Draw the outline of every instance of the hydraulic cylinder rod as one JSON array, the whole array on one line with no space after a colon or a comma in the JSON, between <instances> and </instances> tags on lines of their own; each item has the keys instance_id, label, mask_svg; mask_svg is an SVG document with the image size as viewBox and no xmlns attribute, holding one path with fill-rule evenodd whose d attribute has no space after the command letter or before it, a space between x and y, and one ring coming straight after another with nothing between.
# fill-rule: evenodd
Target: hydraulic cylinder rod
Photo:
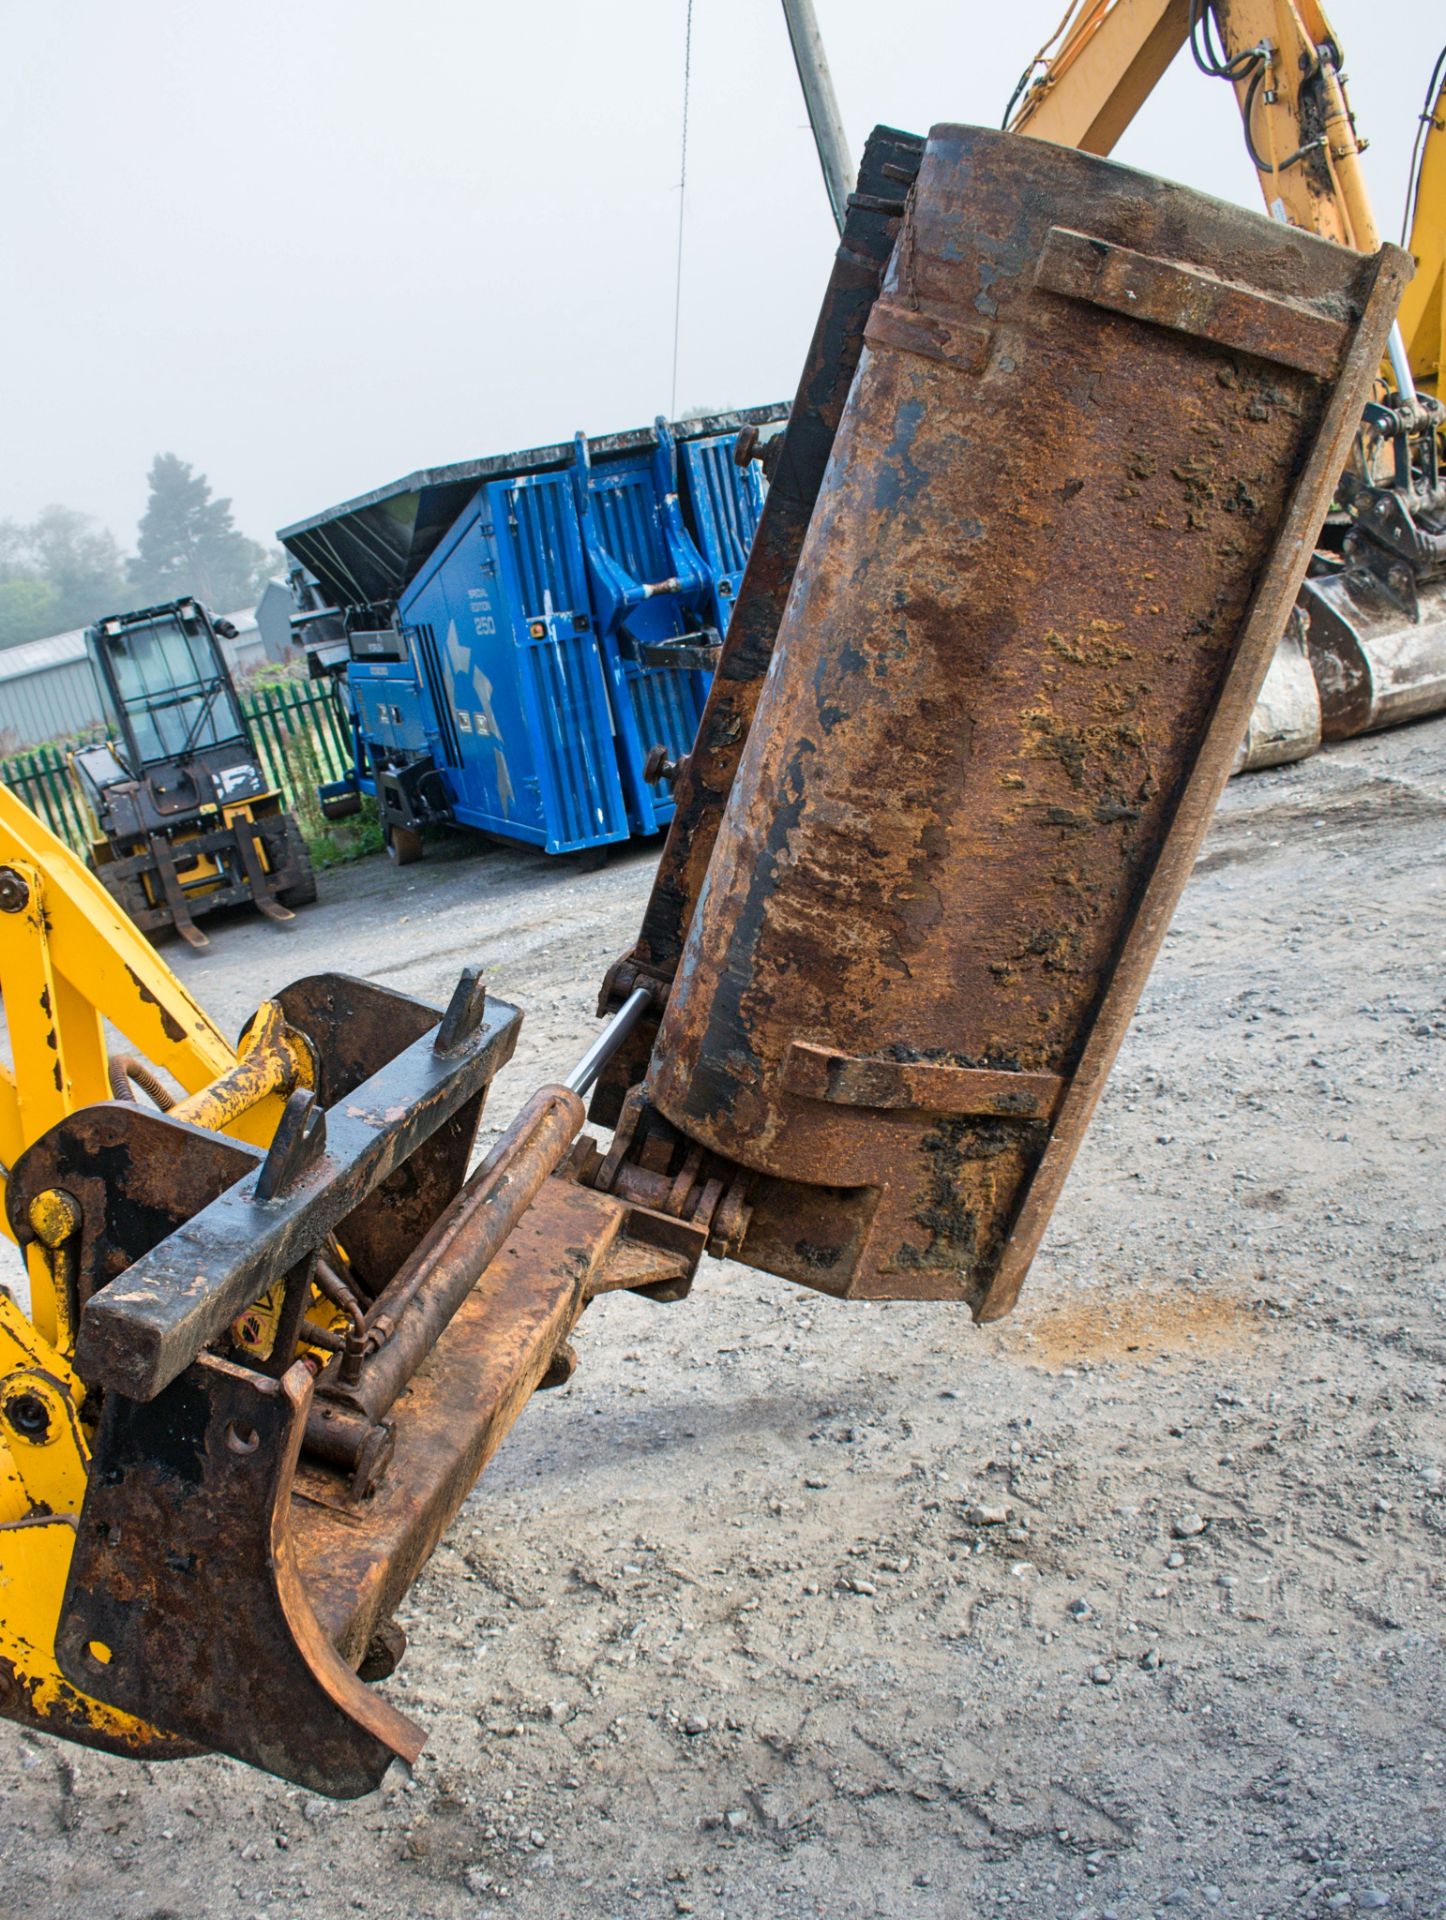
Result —
<instances>
[{"instance_id":1,"label":"hydraulic cylinder rod","mask_svg":"<svg viewBox=\"0 0 1446 1920\"><path fill-rule=\"evenodd\" d=\"M563 1086L545 1086L535 1093L432 1230L380 1294L365 1318L368 1331L382 1335L382 1344L366 1357L354 1382L345 1381L345 1358L331 1365L318 1393L375 1422L384 1416L425 1359L548 1176L557 1169L583 1124L586 1114L579 1096Z\"/></svg>"},{"instance_id":2,"label":"hydraulic cylinder rod","mask_svg":"<svg viewBox=\"0 0 1446 1920\"><path fill-rule=\"evenodd\" d=\"M652 996L649 988L641 987L633 990L610 1020L607 1026L561 1084L580 1096L588 1092L605 1066L632 1032L651 1003Z\"/></svg>"},{"instance_id":3,"label":"hydraulic cylinder rod","mask_svg":"<svg viewBox=\"0 0 1446 1920\"><path fill-rule=\"evenodd\" d=\"M563 1161L586 1120L582 1096L633 1029L651 1001L648 988L636 988L562 1083L544 1086L535 1093L432 1228L367 1310L362 1330L368 1348L330 1362L308 1420L308 1445L332 1460L359 1459L366 1441L417 1371L547 1179Z\"/></svg>"}]
</instances>

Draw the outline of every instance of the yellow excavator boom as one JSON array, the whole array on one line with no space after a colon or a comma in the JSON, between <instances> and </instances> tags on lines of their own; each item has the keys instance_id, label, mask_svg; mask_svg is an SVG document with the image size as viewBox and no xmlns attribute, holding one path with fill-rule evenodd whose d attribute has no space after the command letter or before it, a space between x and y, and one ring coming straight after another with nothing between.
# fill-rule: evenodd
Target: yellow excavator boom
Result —
<instances>
[{"instance_id":1,"label":"yellow excavator boom","mask_svg":"<svg viewBox=\"0 0 1446 1920\"><path fill-rule=\"evenodd\" d=\"M1232 80L1244 121L1247 142L1268 209L1276 218L1364 252L1380 243L1359 165L1361 146L1339 75L1339 45L1322 10L1310 0L1220 0L1211 8L1196 0L1080 0L1057 37L1037 54L1009 122L1009 129L1104 155L1111 151L1176 55L1188 44L1206 72Z\"/></svg>"},{"instance_id":2,"label":"yellow excavator boom","mask_svg":"<svg viewBox=\"0 0 1446 1920\"><path fill-rule=\"evenodd\" d=\"M176 1118L263 1147L272 1140L287 1094L313 1077L305 1045L269 1003L259 1011L238 1049L231 1045L92 873L12 792L0 784L0 988L11 1061L0 1061L0 1230L16 1238L6 1205L9 1170L30 1144L75 1112L143 1087ZM27 1244L32 1320L40 1336L67 1357L74 1343L66 1305L65 1248L71 1232L66 1195L40 1195L28 1221L36 1235ZM181 1094L171 1094L156 1070L178 1083ZM116 1034L136 1051L117 1050Z\"/></svg>"},{"instance_id":3,"label":"yellow excavator boom","mask_svg":"<svg viewBox=\"0 0 1446 1920\"><path fill-rule=\"evenodd\" d=\"M1442 277L1446 235L1446 55L1443 51L1431 75L1414 147L1407 215L1416 270L1389 335L1375 395L1337 489L1336 508L1311 568L1292 629L1282 641L1244 750L1244 765L1266 765L1301 757L1321 744L1446 708L1446 418L1438 401L1443 349ZM1055 33L1028 64L1005 113L1008 130L1105 155L1111 151L1172 61L1186 48L1202 75L1228 82L1235 94L1247 150L1270 217L1360 253L1376 251L1381 239L1360 163L1363 146L1345 93L1341 44L1316 0L1073 0Z\"/></svg>"},{"instance_id":4,"label":"yellow excavator boom","mask_svg":"<svg viewBox=\"0 0 1446 1920\"><path fill-rule=\"evenodd\" d=\"M187 1096L175 1108L181 1116L261 1145L271 1140L283 1104L273 1088L228 1105L223 1091L236 1083L239 1055L92 873L9 789L0 784L0 993L4 1002L12 1063L0 1066L0 1209L3 1205L6 1171L33 1140L78 1109L112 1098L116 1080L107 1025L123 1035L143 1061L171 1076Z\"/></svg>"},{"instance_id":5,"label":"yellow excavator boom","mask_svg":"<svg viewBox=\"0 0 1446 1920\"><path fill-rule=\"evenodd\" d=\"M1446 359L1446 175L1446 52L1444 48L1432 73L1418 127L1413 170L1413 188L1409 196L1408 245L1416 261L1416 273L1403 295L1398 318L1417 383L1440 396L1442 366Z\"/></svg>"},{"instance_id":6,"label":"yellow excavator boom","mask_svg":"<svg viewBox=\"0 0 1446 1920\"><path fill-rule=\"evenodd\" d=\"M17 1237L7 1204L10 1172L28 1148L70 1117L141 1087L174 1118L263 1147L273 1138L288 1094L312 1078L309 1051L272 1002L261 1007L238 1048L232 1046L91 872L11 791L0 784L0 988L10 1063L0 1060L0 1230ZM76 1332L74 1283L83 1207L66 1187L53 1184L37 1193L24 1211L29 1314L10 1288L0 1285L0 1666L16 1716L37 1725L83 1728L90 1743L128 1751L179 1751L179 1743L65 1680L55 1660L54 1633L91 1456L81 1413L85 1390L73 1364Z\"/></svg>"}]
</instances>

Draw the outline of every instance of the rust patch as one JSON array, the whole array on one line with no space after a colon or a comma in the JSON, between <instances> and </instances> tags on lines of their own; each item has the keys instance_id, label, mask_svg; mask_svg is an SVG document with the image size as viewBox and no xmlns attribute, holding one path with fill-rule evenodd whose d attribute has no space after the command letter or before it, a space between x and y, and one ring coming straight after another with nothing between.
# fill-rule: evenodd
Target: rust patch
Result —
<instances>
[{"instance_id":1,"label":"rust patch","mask_svg":"<svg viewBox=\"0 0 1446 1920\"><path fill-rule=\"evenodd\" d=\"M42 1732L61 1736L77 1744L126 1758L142 1758L148 1761L195 1757L208 1749L139 1723L133 1733L119 1732L97 1721L93 1700L65 1680L52 1683L48 1698L43 1698L47 1690L37 1675L25 1672L7 1656L0 1654L0 1716Z\"/></svg>"},{"instance_id":2,"label":"rust patch","mask_svg":"<svg viewBox=\"0 0 1446 1920\"><path fill-rule=\"evenodd\" d=\"M1069 641L1060 633L1050 630L1045 635L1046 644L1069 665L1110 667L1135 658L1135 649L1115 639L1116 635L1124 630L1125 622L1095 618Z\"/></svg>"},{"instance_id":3,"label":"rust patch","mask_svg":"<svg viewBox=\"0 0 1446 1920\"><path fill-rule=\"evenodd\" d=\"M1133 1290L1126 1296L1103 1289L1025 1308L1000 1337L1000 1352L1057 1371L1081 1364L1127 1368L1210 1357L1243 1349L1256 1338L1263 1323L1261 1309L1243 1299L1219 1292L1197 1293L1162 1287Z\"/></svg>"},{"instance_id":4,"label":"rust patch","mask_svg":"<svg viewBox=\"0 0 1446 1920\"><path fill-rule=\"evenodd\" d=\"M185 1036L185 1029L155 995L139 978L128 964L125 970L141 1001L157 1007L163 1031L167 1039L174 1043L180 1042Z\"/></svg>"}]
</instances>

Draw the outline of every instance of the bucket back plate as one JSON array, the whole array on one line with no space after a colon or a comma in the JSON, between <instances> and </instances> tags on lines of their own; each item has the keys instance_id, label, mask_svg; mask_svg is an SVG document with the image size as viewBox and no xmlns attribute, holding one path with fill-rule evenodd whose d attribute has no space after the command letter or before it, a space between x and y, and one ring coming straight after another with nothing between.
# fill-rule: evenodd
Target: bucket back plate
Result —
<instances>
[{"instance_id":1,"label":"bucket back plate","mask_svg":"<svg viewBox=\"0 0 1446 1920\"><path fill-rule=\"evenodd\" d=\"M805 542L775 652L653 1054L648 1098L683 1135L751 1172L745 1260L836 1293L961 1299L989 1318L1012 1305L1224 783L1360 414L1408 262L1392 248L1368 259L1094 156L1006 135L944 125L931 135Z\"/></svg>"}]
</instances>

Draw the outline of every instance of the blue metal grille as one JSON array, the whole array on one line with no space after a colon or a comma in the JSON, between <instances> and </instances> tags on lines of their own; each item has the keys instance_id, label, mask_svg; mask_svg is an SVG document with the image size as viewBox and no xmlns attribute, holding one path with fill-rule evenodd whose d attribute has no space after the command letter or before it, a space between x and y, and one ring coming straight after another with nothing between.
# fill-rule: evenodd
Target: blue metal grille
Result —
<instances>
[{"instance_id":1,"label":"blue metal grille","mask_svg":"<svg viewBox=\"0 0 1446 1920\"><path fill-rule=\"evenodd\" d=\"M747 476L741 476L733 458L736 435L687 444L682 450L693 498L695 518L709 560L721 572L736 573L744 568L756 529L760 508L757 486L747 484Z\"/></svg>"},{"instance_id":2,"label":"blue metal grille","mask_svg":"<svg viewBox=\"0 0 1446 1920\"><path fill-rule=\"evenodd\" d=\"M652 584L668 578L672 571L657 522L657 495L650 473L638 471L619 476L592 475L588 482L603 546L634 580Z\"/></svg>"},{"instance_id":3,"label":"blue metal grille","mask_svg":"<svg viewBox=\"0 0 1446 1920\"><path fill-rule=\"evenodd\" d=\"M676 668L659 668L629 677L628 683L640 740L646 749L658 743L668 746L670 758L679 759L691 750L701 709L695 688L698 676ZM657 804L670 806L671 794L661 781L650 788Z\"/></svg>"},{"instance_id":4,"label":"blue metal grille","mask_svg":"<svg viewBox=\"0 0 1446 1920\"><path fill-rule=\"evenodd\" d=\"M556 637L523 650L523 669L532 679L537 711L544 720L536 743L539 773L553 841L569 846L626 836L629 827L619 785L608 703L591 637Z\"/></svg>"},{"instance_id":5,"label":"blue metal grille","mask_svg":"<svg viewBox=\"0 0 1446 1920\"><path fill-rule=\"evenodd\" d=\"M432 624L424 623L411 629L422 657L424 685L432 692L444 754L449 765L460 768L463 763L460 744L448 691L450 682L440 657Z\"/></svg>"},{"instance_id":6,"label":"blue metal grille","mask_svg":"<svg viewBox=\"0 0 1446 1920\"><path fill-rule=\"evenodd\" d=\"M522 610L527 617L538 617L549 611L585 610L589 602L577 537L570 475L559 475L521 481L504 490L509 529L513 533L524 602Z\"/></svg>"}]
</instances>

